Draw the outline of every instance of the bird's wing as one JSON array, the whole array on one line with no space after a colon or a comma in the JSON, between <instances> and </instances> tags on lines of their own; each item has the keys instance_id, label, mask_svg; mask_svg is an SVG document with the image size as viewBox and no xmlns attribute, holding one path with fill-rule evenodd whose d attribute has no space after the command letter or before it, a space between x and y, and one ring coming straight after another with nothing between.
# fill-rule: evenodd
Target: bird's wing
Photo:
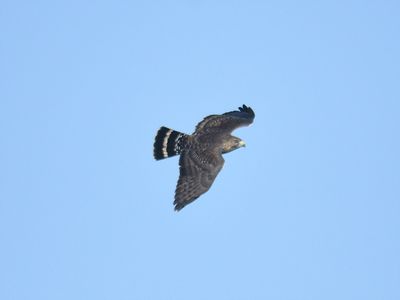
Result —
<instances>
[{"instance_id":1,"label":"bird's wing","mask_svg":"<svg viewBox=\"0 0 400 300\"><path fill-rule=\"evenodd\" d=\"M196 127L194 134L198 134L198 135L211 133L215 133L230 134L234 130L240 127L250 125L253 121L255 117L255 113L249 106L244 105L237 111L233 111L225 113L221 115L212 115L208 116L201 121Z\"/></svg>"},{"instance_id":2,"label":"bird's wing","mask_svg":"<svg viewBox=\"0 0 400 300\"><path fill-rule=\"evenodd\" d=\"M174 205L176 210L178 211L196 199L201 195L209 190L216 177L222 168L224 163L224 159L220 153L198 151L195 149L189 149L191 150L185 151L181 154L179 163L180 167L180 174L176 189Z\"/></svg>"}]
</instances>

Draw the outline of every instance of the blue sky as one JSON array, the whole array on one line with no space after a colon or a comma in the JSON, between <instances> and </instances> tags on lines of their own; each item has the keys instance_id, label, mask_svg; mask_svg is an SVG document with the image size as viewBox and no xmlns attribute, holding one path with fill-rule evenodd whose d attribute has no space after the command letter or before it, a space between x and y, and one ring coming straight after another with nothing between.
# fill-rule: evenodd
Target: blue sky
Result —
<instances>
[{"instance_id":1,"label":"blue sky","mask_svg":"<svg viewBox=\"0 0 400 300\"><path fill-rule=\"evenodd\" d=\"M5 299L311 299L400 299L400 161L399 122L400 104L400 5L395 1L49 1L3 1L1 10L0 85L0 241L0 298ZM232 110L243 104L251 105L257 114L253 126L237 130L235 134L246 141L247 147L226 155L226 163L210 191L177 214L173 211L172 200L178 173L178 158L155 162L152 157L152 146L155 133L161 124L189 134L204 116Z\"/></svg>"}]
</instances>

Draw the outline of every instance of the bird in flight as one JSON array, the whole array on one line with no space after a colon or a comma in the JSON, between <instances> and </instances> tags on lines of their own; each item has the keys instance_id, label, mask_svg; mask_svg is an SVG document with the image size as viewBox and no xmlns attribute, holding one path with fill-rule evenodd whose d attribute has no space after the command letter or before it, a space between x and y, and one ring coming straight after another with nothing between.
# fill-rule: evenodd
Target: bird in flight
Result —
<instances>
[{"instance_id":1,"label":"bird in flight","mask_svg":"<svg viewBox=\"0 0 400 300\"><path fill-rule=\"evenodd\" d=\"M246 145L240 138L230 135L234 130L240 127L250 125L253 121L255 117L255 112L249 107L244 105L237 111L233 111L218 115L211 115L206 117L197 125L193 134L189 135L163 126L158 131L155 138L154 147L154 159L159 160L178 155L180 155L179 165L180 167L180 174L176 188L174 204L176 212L180 210L203 194L208 191L224 164L223 154L230 152Z\"/></svg>"}]
</instances>

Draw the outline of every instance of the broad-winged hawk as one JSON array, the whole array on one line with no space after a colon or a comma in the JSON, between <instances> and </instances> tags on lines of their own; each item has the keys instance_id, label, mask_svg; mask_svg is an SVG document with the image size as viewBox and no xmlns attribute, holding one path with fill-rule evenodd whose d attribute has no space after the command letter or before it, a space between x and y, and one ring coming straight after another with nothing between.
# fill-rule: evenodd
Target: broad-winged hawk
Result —
<instances>
[{"instance_id":1,"label":"broad-winged hawk","mask_svg":"<svg viewBox=\"0 0 400 300\"><path fill-rule=\"evenodd\" d=\"M195 132L191 135L185 134L166 127L161 127L156 134L154 145L154 159L159 160L164 159L172 156L179 155L180 174L176 189L174 205L177 212L188 204L192 202L204 193L208 191L223 166L224 162L222 154L232 151L246 145L241 139L231 135L232 131L239 127L251 125L255 117L254 111L249 107L244 105L237 111L233 111L218 115L210 115L203 119L196 127Z\"/></svg>"}]
</instances>

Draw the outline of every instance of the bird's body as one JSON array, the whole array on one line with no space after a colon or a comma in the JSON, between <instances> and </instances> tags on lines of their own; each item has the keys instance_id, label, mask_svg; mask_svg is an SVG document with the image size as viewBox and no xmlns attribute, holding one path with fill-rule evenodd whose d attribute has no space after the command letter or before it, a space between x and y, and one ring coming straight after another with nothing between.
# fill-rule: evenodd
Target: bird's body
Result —
<instances>
[{"instance_id":1,"label":"bird's body","mask_svg":"<svg viewBox=\"0 0 400 300\"><path fill-rule=\"evenodd\" d=\"M180 174L176 188L174 205L176 210L178 211L199 197L199 196L208 191L224 164L224 160L222 154L232 151L244 146L244 142L240 139L231 135L232 131L239 127L250 125L253 122L255 115L251 108L244 105L239 107L239 111L234 111L218 115L211 115L203 119L196 127L195 131L191 136L162 126L157 133L154 144L154 158L158 160L177 155L180 155L179 166L180 164Z\"/></svg>"}]
</instances>

